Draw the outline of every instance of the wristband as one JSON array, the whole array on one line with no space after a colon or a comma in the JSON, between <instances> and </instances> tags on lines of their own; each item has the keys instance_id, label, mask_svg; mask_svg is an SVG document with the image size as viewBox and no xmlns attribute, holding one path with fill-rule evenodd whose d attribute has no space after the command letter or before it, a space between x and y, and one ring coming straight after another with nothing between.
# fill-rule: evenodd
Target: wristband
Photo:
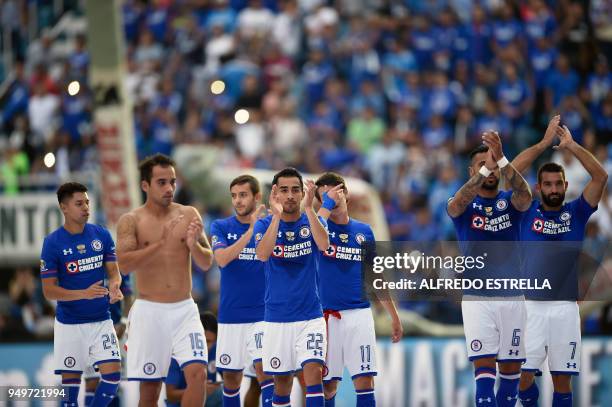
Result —
<instances>
[{"instance_id":1,"label":"wristband","mask_svg":"<svg viewBox=\"0 0 612 407\"><path fill-rule=\"evenodd\" d=\"M509 164L509 163L508 159L504 156L503 155L501 159L497 161L497 164L500 169L503 168Z\"/></svg>"},{"instance_id":2,"label":"wristband","mask_svg":"<svg viewBox=\"0 0 612 407\"><path fill-rule=\"evenodd\" d=\"M323 197L322 208L326 209L331 212L335 207L336 206L336 202L331 198L328 195L326 191L323 195Z\"/></svg>"},{"instance_id":3,"label":"wristband","mask_svg":"<svg viewBox=\"0 0 612 407\"><path fill-rule=\"evenodd\" d=\"M489 170L484 164L480 169L479 172L481 175L485 177L485 178L489 176L493 171Z\"/></svg>"}]
</instances>

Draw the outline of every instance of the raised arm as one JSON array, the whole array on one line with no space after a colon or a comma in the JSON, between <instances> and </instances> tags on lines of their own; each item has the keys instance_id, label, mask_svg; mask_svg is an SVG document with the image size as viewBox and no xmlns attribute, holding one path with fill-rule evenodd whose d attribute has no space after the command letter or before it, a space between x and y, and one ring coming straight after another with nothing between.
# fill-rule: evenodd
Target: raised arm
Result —
<instances>
[{"instance_id":1,"label":"raised arm","mask_svg":"<svg viewBox=\"0 0 612 407\"><path fill-rule=\"evenodd\" d=\"M254 230L255 234L263 233L262 237L258 240L256 235L256 255L259 260L264 261L268 260L276 244L278 231L281 218L281 214L283 210L282 205L278 200L276 192L276 185L273 185L269 200L269 205L272 216L270 223L265 231L255 228ZM261 225L260 221L257 225Z\"/></svg>"},{"instance_id":2,"label":"raised arm","mask_svg":"<svg viewBox=\"0 0 612 407\"><path fill-rule=\"evenodd\" d=\"M554 138L557 133L559 128L560 116L556 115L550 120L543 138L537 143L526 149L516 156L512 162L514 169L523 174L543 152L552 145Z\"/></svg>"},{"instance_id":3,"label":"raised arm","mask_svg":"<svg viewBox=\"0 0 612 407\"><path fill-rule=\"evenodd\" d=\"M229 246L214 249L214 257L220 267L224 267L232 261L236 259L242 251L248 244L252 238L255 224L259 218L259 214L265 209L265 205L261 204L253 213L250 218L250 222L249 227L245 233L233 244Z\"/></svg>"},{"instance_id":4,"label":"raised arm","mask_svg":"<svg viewBox=\"0 0 612 407\"><path fill-rule=\"evenodd\" d=\"M497 132L486 132L483 136L484 144L488 146L500 169L500 174L504 179L507 185L511 187L512 191L511 202L516 209L522 212L526 211L530 207L532 200L532 195L528 184L522 176L504 156L502 146L501 140Z\"/></svg>"},{"instance_id":5,"label":"raised arm","mask_svg":"<svg viewBox=\"0 0 612 407\"><path fill-rule=\"evenodd\" d=\"M596 207L601 199L605 187L608 179L608 175L604 168L594 156L590 152L574 141L568 128L563 125L563 130L560 135L561 142L558 147L560 149L567 149L577 158L592 178L583 190L583 197L591 207Z\"/></svg>"},{"instance_id":6,"label":"raised arm","mask_svg":"<svg viewBox=\"0 0 612 407\"><path fill-rule=\"evenodd\" d=\"M306 183L306 191L304 199L304 206L305 212L308 218L313 237L316 244L320 251L326 250L329 246L329 237L328 232L315 212L313 208L313 204L316 187L312 180L308 180Z\"/></svg>"},{"instance_id":7,"label":"raised arm","mask_svg":"<svg viewBox=\"0 0 612 407\"><path fill-rule=\"evenodd\" d=\"M202 218L196 209L192 207L188 207L188 211L192 212L192 219L188 227L185 241L195 263L204 270L207 270L211 267L213 259L213 253L209 243L203 231Z\"/></svg>"},{"instance_id":8,"label":"raised arm","mask_svg":"<svg viewBox=\"0 0 612 407\"><path fill-rule=\"evenodd\" d=\"M457 192L447 203L447 210L449 215L454 218L458 217L465 211L467 207L474 199L477 195L485 176L481 173L485 171L481 168L481 170L475 173ZM492 157L490 149L487 153L486 161L484 166L485 170L492 171L496 168L496 164Z\"/></svg>"}]
</instances>

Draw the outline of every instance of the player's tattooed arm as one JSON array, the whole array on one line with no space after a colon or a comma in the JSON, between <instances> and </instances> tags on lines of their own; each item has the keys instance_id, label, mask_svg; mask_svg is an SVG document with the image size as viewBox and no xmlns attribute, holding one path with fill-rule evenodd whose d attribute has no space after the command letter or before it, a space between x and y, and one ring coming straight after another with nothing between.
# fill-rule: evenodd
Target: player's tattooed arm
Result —
<instances>
[{"instance_id":1,"label":"player's tattooed arm","mask_svg":"<svg viewBox=\"0 0 612 407\"><path fill-rule=\"evenodd\" d=\"M512 192L511 201L514 207L521 212L525 211L530 207L532 200L532 194L528 184L521 174L515 169L511 163L510 163L500 170L501 174L507 185L511 186Z\"/></svg>"},{"instance_id":2,"label":"player's tattooed arm","mask_svg":"<svg viewBox=\"0 0 612 407\"><path fill-rule=\"evenodd\" d=\"M542 140L532 146L529 147L516 156L512 163L516 171L523 173L530 168L532 164L545 150L551 146L559 130L560 116L556 115L550 120L547 128Z\"/></svg>"},{"instance_id":3,"label":"player's tattooed arm","mask_svg":"<svg viewBox=\"0 0 612 407\"><path fill-rule=\"evenodd\" d=\"M126 275L138 269L145 269L145 266L151 262L155 258L155 254L165 243L165 238L170 233L168 229L172 229L178 221L173 219L174 225L165 225L160 241L155 242L142 249L138 249L137 230L137 221L135 216L131 212L121 216L117 225L117 238L116 251L119 268L122 274Z\"/></svg>"},{"instance_id":4,"label":"player's tattooed arm","mask_svg":"<svg viewBox=\"0 0 612 407\"><path fill-rule=\"evenodd\" d=\"M187 207L186 214L192 218L187 229L185 241L195 263L204 270L207 270L211 267L213 259L213 254L208 241L203 232L203 225L201 217L198 211L193 207Z\"/></svg>"},{"instance_id":5,"label":"player's tattooed arm","mask_svg":"<svg viewBox=\"0 0 612 407\"><path fill-rule=\"evenodd\" d=\"M485 177L477 171L457 192L447 203L447 207L449 215L454 218L460 216L465 211L467 207L476 197L483 181Z\"/></svg>"}]
</instances>

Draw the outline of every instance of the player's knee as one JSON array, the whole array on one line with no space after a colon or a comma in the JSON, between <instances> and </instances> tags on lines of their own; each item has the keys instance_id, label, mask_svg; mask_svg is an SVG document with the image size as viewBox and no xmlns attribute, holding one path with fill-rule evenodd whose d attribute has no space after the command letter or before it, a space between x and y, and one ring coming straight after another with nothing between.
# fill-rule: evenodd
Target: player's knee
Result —
<instances>
[{"instance_id":1,"label":"player's knee","mask_svg":"<svg viewBox=\"0 0 612 407\"><path fill-rule=\"evenodd\" d=\"M572 391L571 384L571 375L561 374L552 375L552 379L553 383L554 391L558 393L569 393Z\"/></svg>"},{"instance_id":2,"label":"player's knee","mask_svg":"<svg viewBox=\"0 0 612 407\"><path fill-rule=\"evenodd\" d=\"M331 398L336 395L338 382L335 380L330 381L324 382L324 393L325 399L331 399Z\"/></svg>"},{"instance_id":3,"label":"player's knee","mask_svg":"<svg viewBox=\"0 0 612 407\"><path fill-rule=\"evenodd\" d=\"M519 389L521 390L525 390L529 388L535 380L534 377L535 376L533 372L529 372L523 371L521 373L519 384Z\"/></svg>"},{"instance_id":4,"label":"player's knee","mask_svg":"<svg viewBox=\"0 0 612 407\"><path fill-rule=\"evenodd\" d=\"M370 375L365 375L367 376L362 376L356 377L353 381L355 389L358 390L373 389L374 387L374 377Z\"/></svg>"},{"instance_id":5,"label":"player's knee","mask_svg":"<svg viewBox=\"0 0 612 407\"><path fill-rule=\"evenodd\" d=\"M154 402L155 406L159 398L160 393L161 389L161 381L157 382L140 382L140 400L148 404L148 402Z\"/></svg>"},{"instance_id":6,"label":"player's knee","mask_svg":"<svg viewBox=\"0 0 612 407\"><path fill-rule=\"evenodd\" d=\"M188 386L196 386L200 385L203 386L207 379L207 373L204 365L199 363L195 363L189 365L183 370L186 382Z\"/></svg>"},{"instance_id":7,"label":"player's knee","mask_svg":"<svg viewBox=\"0 0 612 407\"><path fill-rule=\"evenodd\" d=\"M224 385L231 389L239 388L242 381L242 372L224 371L223 373L223 377Z\"/></svg>"},{"instance_id":8,"label":"player's knee","mask_svg":"<svg viewBox=\"0 0 612 407\"><path fill-rule=\"evenodd\" d=\"M94 379L86 379L85 382L85 391L88 392L95 392L96 389L98 384L98 379L96 378L92 378Z\"/></svg>"}]
</instances>

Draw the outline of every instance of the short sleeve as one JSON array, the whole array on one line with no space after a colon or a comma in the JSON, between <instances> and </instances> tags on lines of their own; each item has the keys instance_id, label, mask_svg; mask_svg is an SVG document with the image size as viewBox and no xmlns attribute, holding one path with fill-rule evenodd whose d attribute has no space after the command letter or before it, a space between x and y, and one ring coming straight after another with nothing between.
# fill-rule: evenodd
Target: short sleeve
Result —
<instances>
[{"instance_id":1,"label":"short sleeve","mask_svg":"<svg viewBox=\"0 0 612 407\"><path fill-rule=\"evenodd\" d=\"M586 223L590 217L598 208L598 206L592 207L586 200L581 193L580 197L571 202L570 206L576 215Z\"/></svg>"},{"instance_id":2,"label":"short sleeve","mask_svg":"<svg viewBox=\"0 0 612 407\"><path fill-rule=\"evenodd\" d=\"M105 244L104 245L104 263L111 262L116 262L117 260L115 243L110 233L106 228L102 228L104 235Z\"/></svg>"},{"instance_id":3,"label":"short sleeve","mask_svg":"<svg viewBox=\"0 0 612 407\"><path fill-rule=\"evenodd\" d=\"M226 236L223 230L219 221L214 221L211 225L211 245L213 251L217 249L226 247L228 246Z\"/></svg>"},{"instance_id":4,"label":"short sleeve","mask_svg":"<svg viewBox=\"0 0 612 407\"><path fill-rule=\"evenodd\" d=\"M55 251L52 243L46 237L44 240L40 258L40 274L41 278L46 278L57 277L58 265Z\"/></svg>"},{"instance_id":5,"label":"short sleeve","mask_svg":"<svg viewBox=\"0 0 612 407\"><path fill-rule=\"evenodd\" d=\"M260 219L255 223L253 233L255 245L257 247L259 243L262 239L268 228L269 224L269 223L265 217L264 219Z\"/></svg>"}]
</instances>

